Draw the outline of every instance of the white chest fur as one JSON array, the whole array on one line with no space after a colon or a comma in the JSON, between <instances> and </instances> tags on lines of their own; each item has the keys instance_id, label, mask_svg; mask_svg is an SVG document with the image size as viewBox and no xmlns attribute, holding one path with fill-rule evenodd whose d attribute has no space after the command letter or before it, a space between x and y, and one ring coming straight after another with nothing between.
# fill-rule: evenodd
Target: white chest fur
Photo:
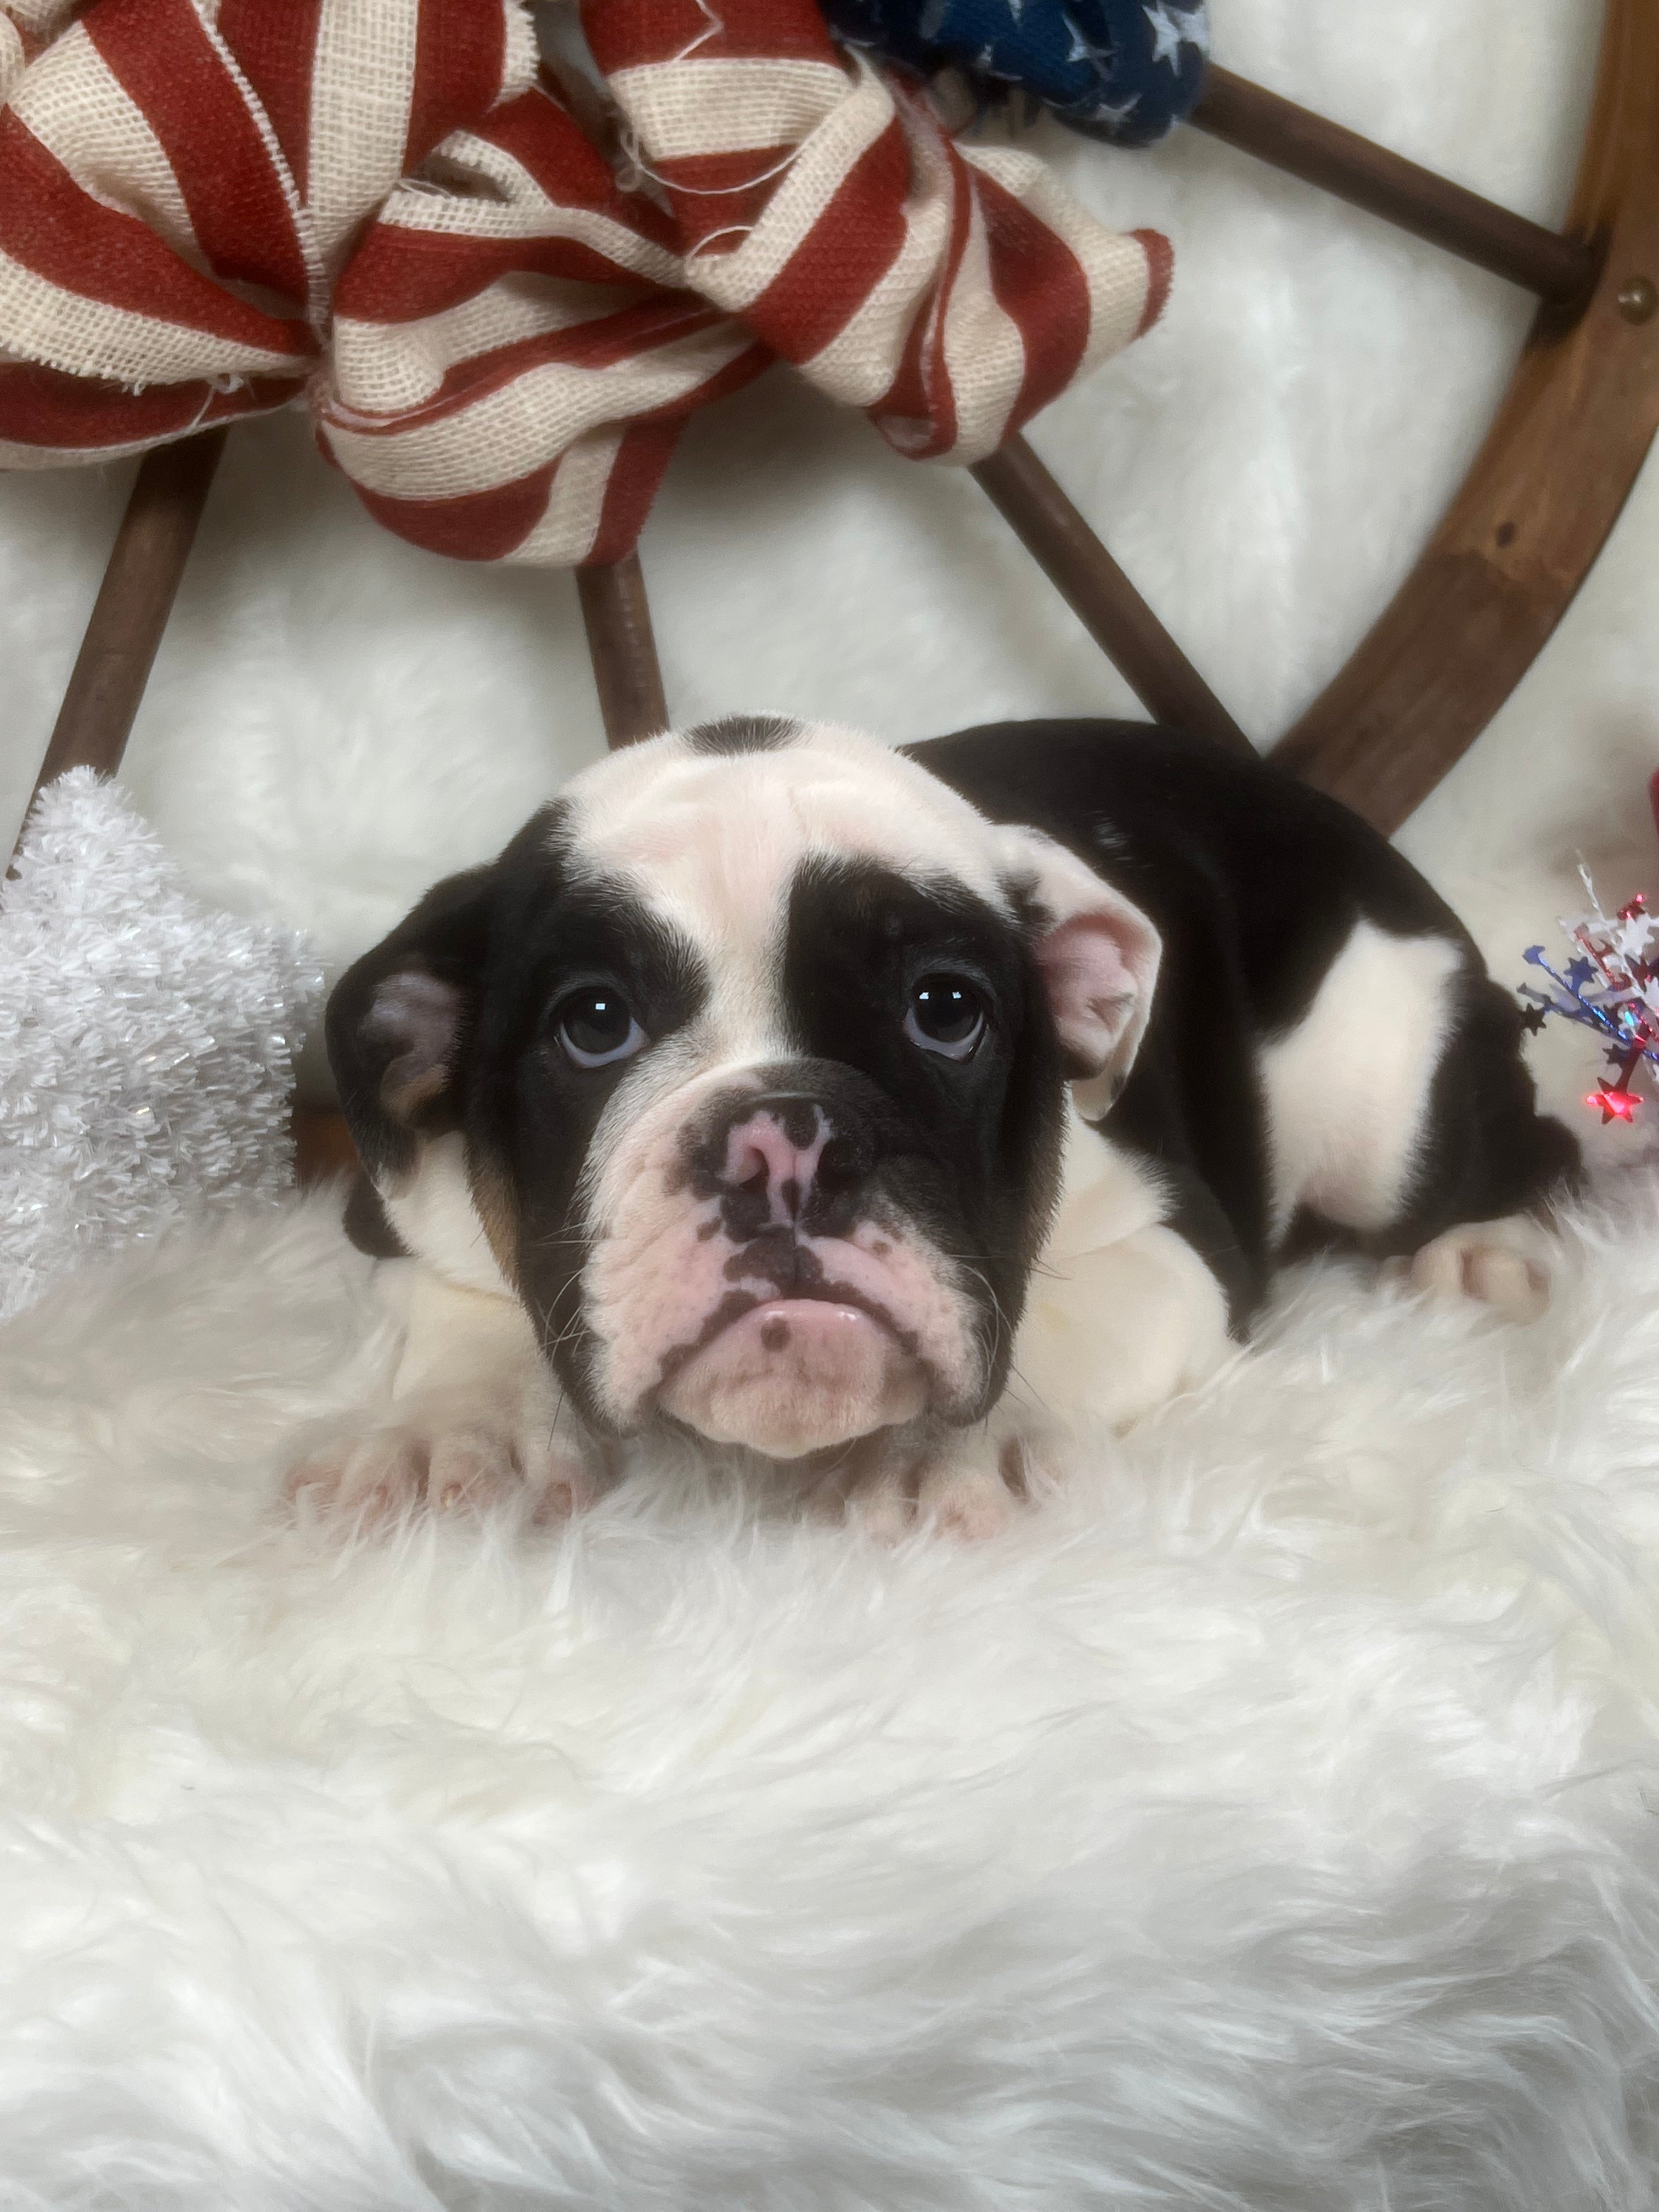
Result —
<instances>
[{"instance_id":1,"label":"white chest fur","mask_svg":"<svg viewBox=\"0 0 1659 2212\"><path fill-rule=\"evenodd\" d=\"M1090 1127L1068 1101L1060 1201L1054 1227L1037 1263L1015 1351L1009 1397L1067 1427L1079 1422L1125 1425L1213 1371L1228 1350L1226 1301L1212 1273L1182 1237L1163 1224L1167 1200L1155 1171Z\"/></svg>"},{"instance_id":2,"label":"white chest fur","mask_svg":"<svg viewBox=\"0 0 1659 2212\"><path fill-rule=\"evenodd\" d=\"M472 1196L463 1137L451 1133L424 1144L415 1172L403 1186L382 1185L380 1195L387 1214L405 1247L435 1274L456 1287L511 1299L517 1296L498 1263Z\"/></svg>"}]
</instances>

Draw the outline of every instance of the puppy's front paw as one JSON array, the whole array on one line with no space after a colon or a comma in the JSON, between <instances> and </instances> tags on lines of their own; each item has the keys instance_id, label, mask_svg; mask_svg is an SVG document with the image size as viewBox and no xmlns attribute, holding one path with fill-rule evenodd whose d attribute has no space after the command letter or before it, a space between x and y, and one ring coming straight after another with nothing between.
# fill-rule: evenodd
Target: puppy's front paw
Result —
<instances>
[{"instance_id":1,"label":"puppy's front paw","mask_svg":"<svg viewBox=\"0 0 1659 2212\"><path fill-rule=\"evenodd\" d=\"M283 1486L285 1496L299 1510L366 1526L387 1522L424 1505L440 1513L480 1512L508 1502L522 1506L537 1522L559 1521L591 1502L596 1486L581 1440L556 1427L527 1425L470 1395L445 1393L397 1403L386 1421L328 1440L290 1468Z\"/></svg>"},{"instance_id":2,"label":"puppy's front paw","mask_svg":"<svg viewBox=\"0 0 1659 2212\"><path fill-rule=\"evenodd\" d=\"M1414 1289L1434 1295L1469 1297L1487 1304L1511 1321L1524 1322L1536 1318L1548 1307L1553 1276L1560 1255L1553 1239L1538 1223L1524 1217L1513 1216L1491 1221L1462 1224L1448 1231L1419 1249L1410 1262L1409 1279Z\"/></svg>"},{"instance_id":3,"label":"puppy's front paw","mask_svg":"<svg viewBox=\"0 0 1659 2212\"><path fill-rule=\"evenodd\" d=\"M1058 1481L1063 1472L1063 1454L1058 1437L994 1419L982 1427L933 1439L908 1451L888 1444L855 1477L847 1493L847 1517L878 1540L895 1542L915 1527L930 1525L941 1534L964 1541L981 1541L1002 1532L1039 1480Z\"/></svg>"}]
</instances>

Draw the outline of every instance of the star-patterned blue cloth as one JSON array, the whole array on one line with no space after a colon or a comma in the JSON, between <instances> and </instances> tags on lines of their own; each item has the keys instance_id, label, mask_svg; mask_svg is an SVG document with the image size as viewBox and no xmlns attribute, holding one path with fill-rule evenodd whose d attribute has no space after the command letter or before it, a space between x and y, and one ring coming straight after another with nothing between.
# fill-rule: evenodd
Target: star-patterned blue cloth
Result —
<instances>
[{"instance_id":1,"label":"star-patterned blue cloth","mask_svg":"<svg viewBox=\"0 0 1659 2212\"><path fill-rule=\"evenodd\" d=\"M1200 90L1208 44L1206 9L1200 0L822 0L826 20L844 43L909 65L927 76L948 65L962 70L985 96L994 98L1021 87L1065 123L1085 134L1130 146L1154 143L1189 112Z\"/></svg>"}]
</instances>

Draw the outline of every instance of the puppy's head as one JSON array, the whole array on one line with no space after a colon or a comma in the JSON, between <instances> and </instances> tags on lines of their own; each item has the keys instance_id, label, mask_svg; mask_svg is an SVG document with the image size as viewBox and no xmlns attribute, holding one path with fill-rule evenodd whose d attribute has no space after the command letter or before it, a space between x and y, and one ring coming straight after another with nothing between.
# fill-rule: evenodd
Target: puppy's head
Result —
<instances>
[{"instance_id":1,"label":"puppy's head","mask_svg":"<svg viewBox=\"0 0 1659 2212\"><path fill-rule=\"evenodd\" d=\"M1004 1386L1013 1333L1056 1191L1064 1082L1107 1091L1127 1066L1149 1012L1159 951L1151 924L1072 854L1030 830L995 827L919 765L845 731L749 721L654 739L596 764L490 866L441 885L339 984L329 1007L329 1048L354 1137L404 1242L459 1280L517 1289L571 1398L599 1431L629 1435L663 1417L712 1441L793 1459L925 1414L952 1425L979 1419Z\"/></svg>"}]
</instances>

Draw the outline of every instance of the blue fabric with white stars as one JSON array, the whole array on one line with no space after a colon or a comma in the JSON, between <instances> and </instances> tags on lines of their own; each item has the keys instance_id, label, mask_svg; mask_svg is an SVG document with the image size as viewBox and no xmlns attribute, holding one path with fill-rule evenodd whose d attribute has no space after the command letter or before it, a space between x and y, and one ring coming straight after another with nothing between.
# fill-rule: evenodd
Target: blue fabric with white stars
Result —
<instances>
[{"instance_id":1,"label":"blue fabric with white stars","mask_svg":"<svg viewBox=\"0 0 1659 2212\"><path fill-rule=\"evenodd\" d=\"M1201 0L822 0L826 20L844 43L910 66L927 76L952 65L968 76L984 98L996 98L1021 87L1065 123L1085 134L1132 147L1156 143L1188 114L1200 91L1208 43L1206 10Z\"/></svg>"}]
</instances>

